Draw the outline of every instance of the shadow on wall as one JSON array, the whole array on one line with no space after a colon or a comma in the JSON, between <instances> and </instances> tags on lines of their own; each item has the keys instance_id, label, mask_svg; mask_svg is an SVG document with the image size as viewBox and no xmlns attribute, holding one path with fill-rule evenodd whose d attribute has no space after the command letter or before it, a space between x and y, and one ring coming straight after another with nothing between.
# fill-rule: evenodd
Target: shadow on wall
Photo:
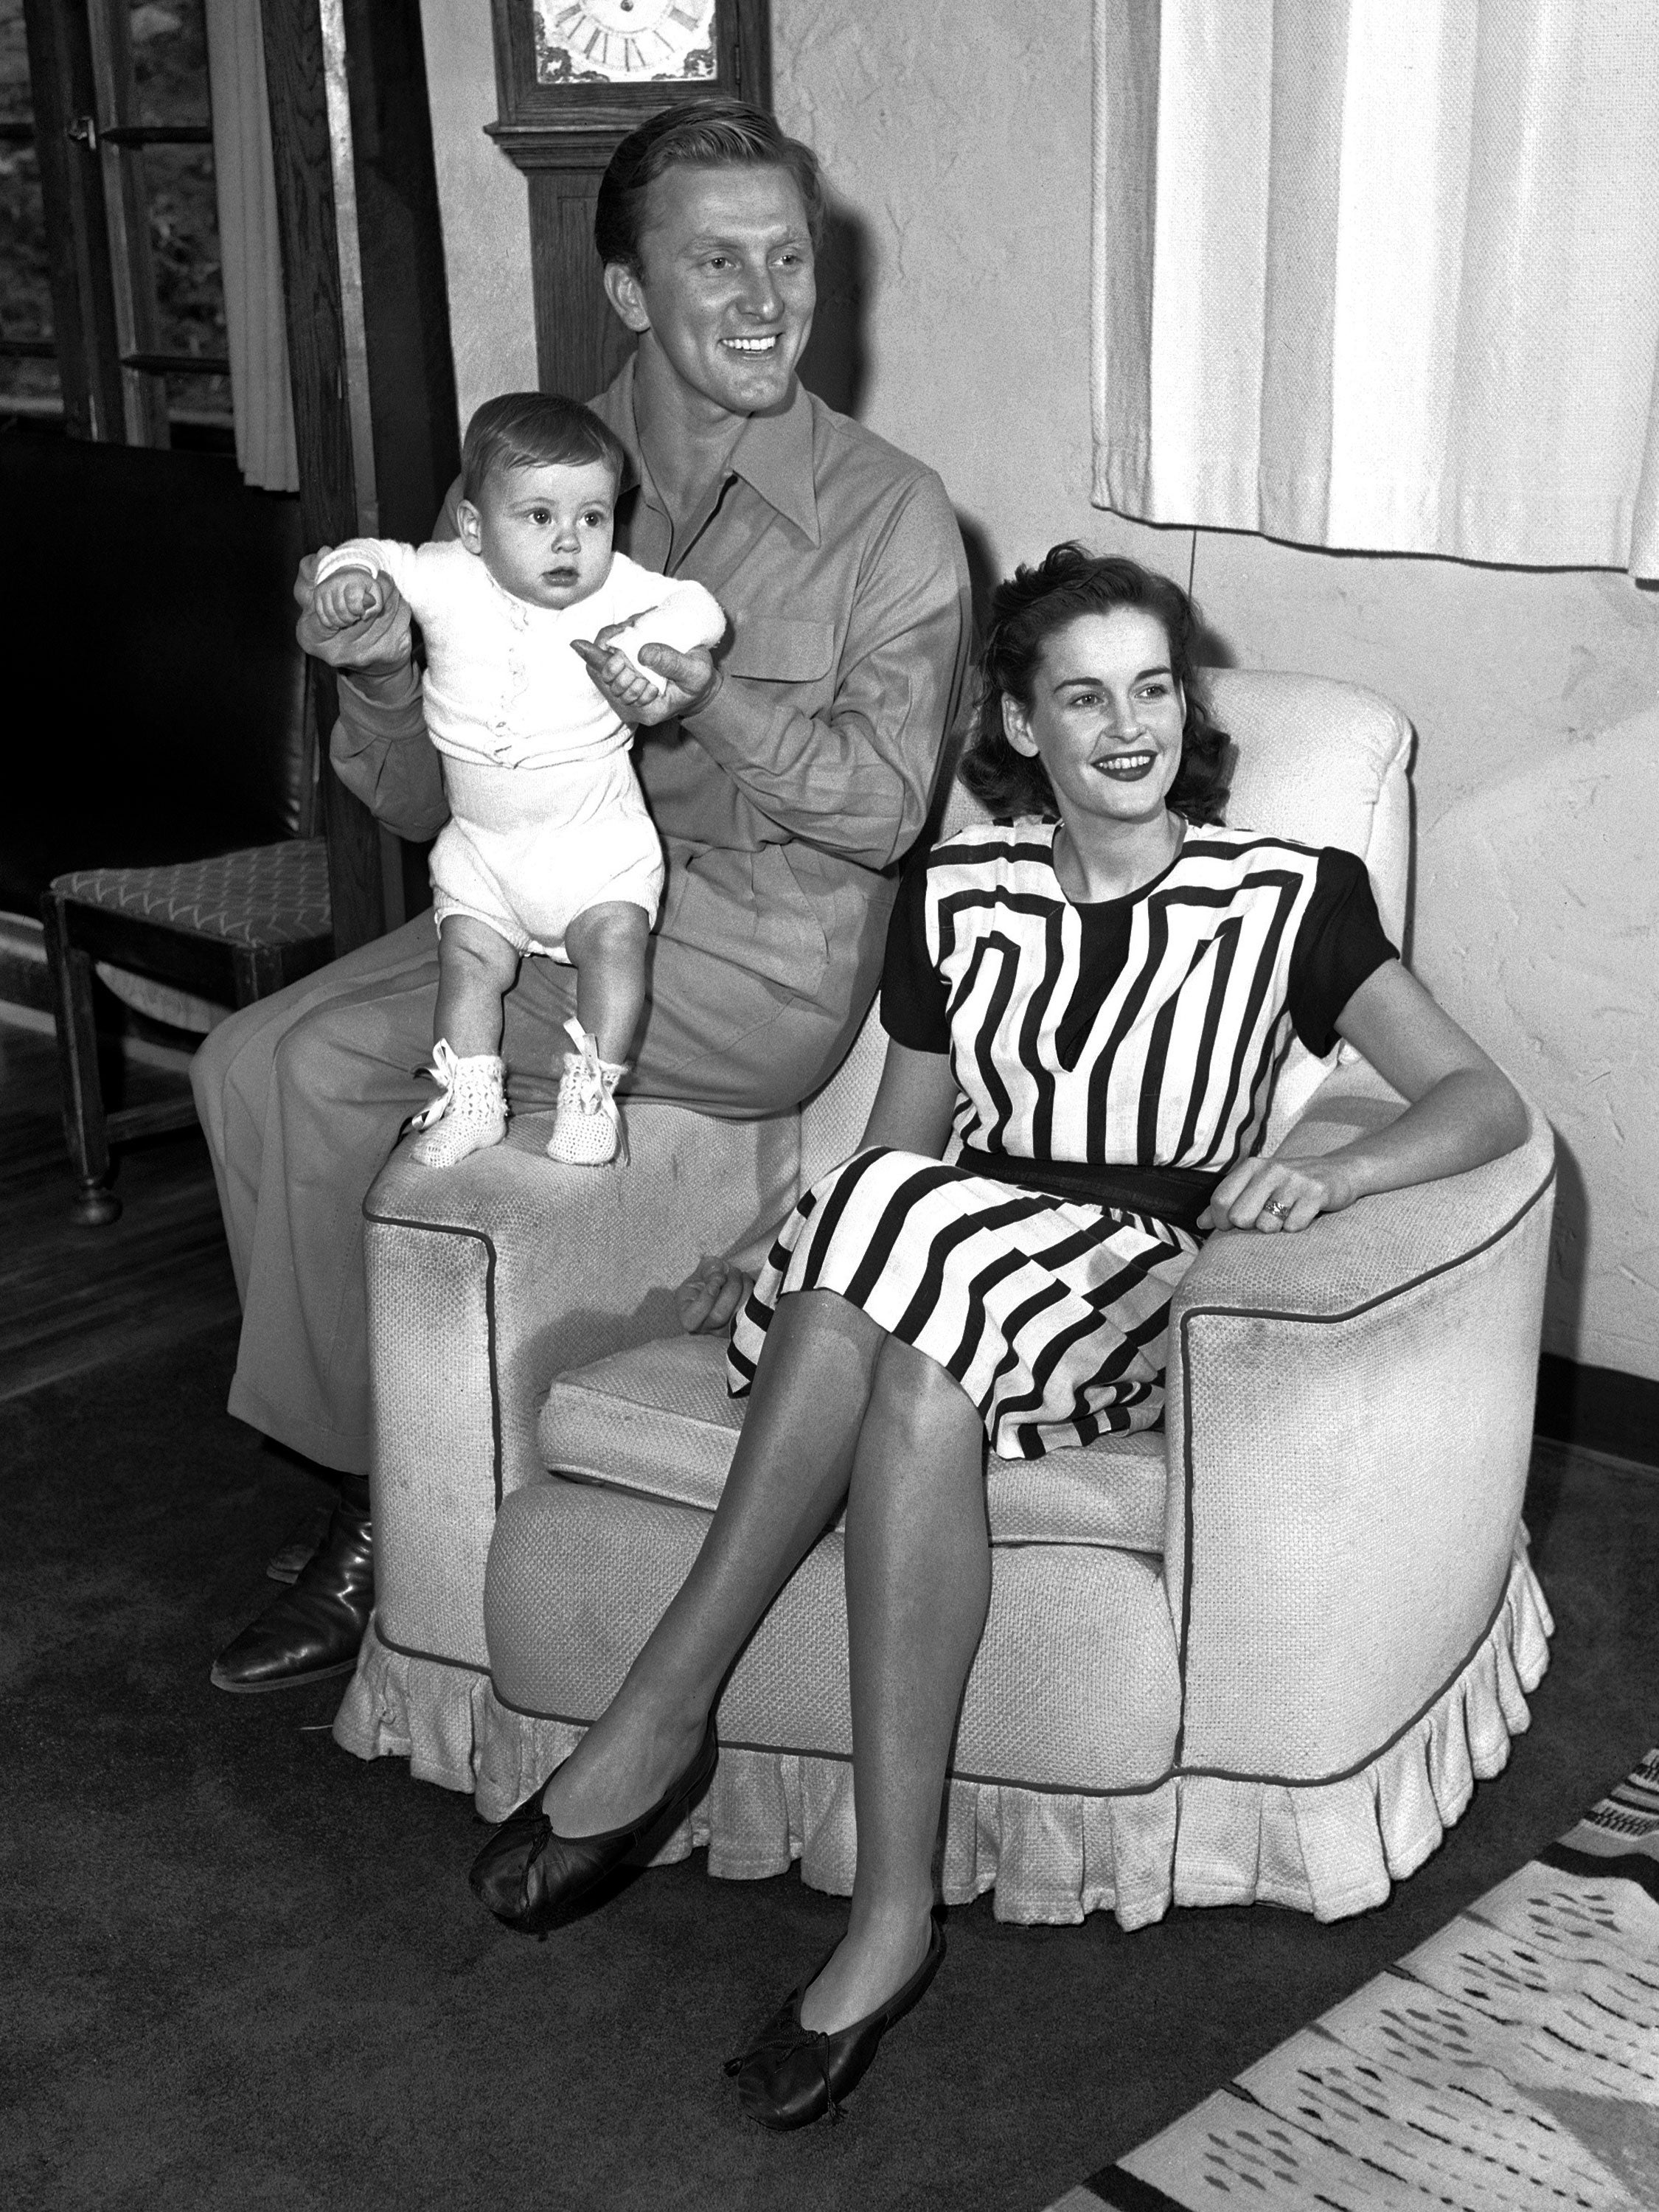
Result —
<instances>
[{"instance_id":1,"label":"shadow on wall","mask_svg":"<svg viewBox=\"0 0 1659 2212\"><path fill-rule=\"evenodd\" d=\"M1557 1185L1546 1289L1547 1316L1546 1347L1575 1357L1583 1340L1587 1266L1590 1246L1590 1196L1583 1168L1570 1145L1555 1123Z\"/></svg>"},{"instance_id":2,"label":"shadow on wall","mask_svg":"<svg viewBox=\"0 0 1659 2212\"><path fill-rule=\"evenodd\" d=\"M870 227L862 216L846 204L831 201L817 255L817 303L811 339L800 364L800 380L827 404L843 415L859 418L867 389L869 373L867 334L874 259ZM986 533L978 523L958 511L957 516L969 568L976 632L983 629L990 592L1000 577Z\"/></svg>"},{"instance_id":3,"label":"shadow on wall","mask_svg":"<svg viewBox=\"0 0 1659 2212\"><path fill-rule=\"evenodd\" d=\"M870 229L862 216L843 204L831 203L816 257L817 301L811 335L799 368L803 383L838 413L858 416L868 383L867 321L872 258Z\"/></svg>"}]
</instances>

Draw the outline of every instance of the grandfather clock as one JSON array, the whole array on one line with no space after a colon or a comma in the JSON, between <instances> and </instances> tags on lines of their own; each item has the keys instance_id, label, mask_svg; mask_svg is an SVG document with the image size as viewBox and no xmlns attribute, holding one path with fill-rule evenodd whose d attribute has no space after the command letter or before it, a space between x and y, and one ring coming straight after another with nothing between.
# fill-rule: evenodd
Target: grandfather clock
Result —
<instances>
[{"instance_id":1,"label":"grandfather clock","mask_svg":"<svg viewBox=\"0 0 1659 2212\"><path fill-rule=\"evenodd\" d=\"M769 0L492 0L500 120L487 128L527 177L538 368L542 387L588 397L611 380L634 343L608 306L592 243L592 218L599 183L611 153L625 134L671 101L727 94L770 109Z\"/></svg>"}]
</instances>

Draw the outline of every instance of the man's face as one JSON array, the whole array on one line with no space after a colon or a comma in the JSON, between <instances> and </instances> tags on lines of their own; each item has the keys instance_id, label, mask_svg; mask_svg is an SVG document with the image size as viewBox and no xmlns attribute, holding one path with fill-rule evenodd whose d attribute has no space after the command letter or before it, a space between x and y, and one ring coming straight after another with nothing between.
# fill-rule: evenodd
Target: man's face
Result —
<instances>
[{"instance_id":1,"label":"man's face","mask_svg":"<svg viewBox=\"0 0 1659 2212\"><path fill-rule=\"evenodd\" d=\"M793 372L810 332L816 299L812 250L805 210L793 178L783 167L682 165L666 170L649 185L641 246L642 273L609 271L613 298L632 328L649 333L684 388L727 413L747 416L786 404Z\"/></svg>"},{"instance_id":2,"label":"man's face","mask_svg":"<svg viewBox=\"0 0 1659 2212\"><path fill-rule=\"evenodd\" d=\"M514 596L538 607L561 609L588 598L605 581L611 562L617 483L610 465L600 461L574 465L550 464L496 469L484 481L477 502L462 501L458 514L459 533L468 550L481 556L495 581Z\"/></svg>"}]
</instances>

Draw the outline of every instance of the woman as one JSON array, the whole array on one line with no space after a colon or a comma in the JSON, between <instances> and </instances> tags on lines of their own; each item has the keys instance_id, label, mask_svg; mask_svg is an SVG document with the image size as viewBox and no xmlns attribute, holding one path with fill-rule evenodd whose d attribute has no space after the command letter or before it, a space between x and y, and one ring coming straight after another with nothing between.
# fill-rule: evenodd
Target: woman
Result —
<instances>
[{"instance_id":1,"label":"woman","mask_svg":"<svg viewBox=\"0 0 1659 2212\"><path fill-rule=\"evenodd\" d=\"M1030 1458L1160 1417L1169 1299L1209 1228L1293 1234L1366 1194L1473 1169L1521 1141L1525 1112L1510 1084L1405 969L1381 930L1363 863L1248 831L1218 829L1224 738L1202 708L1190 662L1193 610L1178 587L1132 564L1062 545L999 590L984 653L980 727L963 775L1005 817L949 838L908 872L890 927L882 998L889 1056L860 1151L800 1200L755 1285L720 1265L680 1294L688 1328L732 1326L732 1384L751 1396L727 1485L699 1557L611 1705L545 1787L501 1829L473 1869L477 1891L507 1923L535 1933L557 1923L646 1835L679 1818L706 1787L717 1755L712 1714L725 1675L780 1587L844 1503L858 1862L847 1936L732 2068L745 2111L769 2127L798 2127L835 2108L869 2065L883 2031L921 1997L943 1956L932 1871L950 1743L990 1595L983 1454ZM1347 1038L1410 1103L1390 1128L1321 1158L1291 1163L1261 1152L1275 1071L1292 1029L1317 1054Z\"/></svg>"}]
</instances>

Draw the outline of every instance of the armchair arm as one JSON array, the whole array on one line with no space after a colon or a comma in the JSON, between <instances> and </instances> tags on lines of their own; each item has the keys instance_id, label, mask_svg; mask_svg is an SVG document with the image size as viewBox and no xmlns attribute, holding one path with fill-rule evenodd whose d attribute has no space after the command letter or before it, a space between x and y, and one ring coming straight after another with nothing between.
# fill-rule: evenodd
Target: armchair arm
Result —
<instances>
[{"instance_id":1,"label":"armchair arm","mask_svg":"<svg viewBox=\"0 0 1659 2212\"><path fill-rule=\"evenodd\" d=\"M407 1651L488 1667L481 1613L485 1559L500 1498L545 1473L536 1443L536 1418L556 1372L676 1330L672 1290L707 1255L733 1249L785 1212L794 1194L800 1152L798 1112L740 1124L647 1102L629 1107L629 1161L609 1170L558 1168L542 1157L550 1117L516 1120L507 1142L441 1173L414 1165L400 1147L366 1200L378 1626L381 1641Z\"/></svg>"},{"instance_id":2,"label":"armchair arm","mask_svg":"<svg viewBox=\"0 0 1659 2212\"><path fill-rule=\"evenodd\" d=\"M1354 1771L1451 1683L1489 1631L1506 1590L1528 1460L1553 1179L1551 1132L1534 1113L1527 1140L1514 1152L1470 1173L1366 1199L1292 1237L1224 1231L1211 1241L1182 1283L1170 1316L1165 1575L1183 1674L1182 1768L1305 1784ZM1286 1148L1306 1154L1400 1111L1400 1103L1363 1066L1323 1086Z\"/></svg>"}]
</instances>

